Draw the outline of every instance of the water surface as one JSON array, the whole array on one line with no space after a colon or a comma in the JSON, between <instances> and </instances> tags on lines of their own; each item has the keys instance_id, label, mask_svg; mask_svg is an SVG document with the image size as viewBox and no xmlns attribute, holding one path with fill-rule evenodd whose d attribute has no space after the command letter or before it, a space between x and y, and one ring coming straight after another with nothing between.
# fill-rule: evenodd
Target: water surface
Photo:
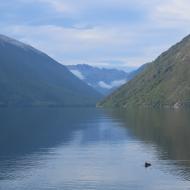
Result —
<instances>
[{"instance_id":1,"label":"water surface","mask_svg":"<svg viewBox=\"0 0 190 190\"><path fill-rule=\"evenodd\" d=\"M5 190L68 190L124 190L128 189L141 190L179 190L190 189L190 121L189 112L185 111L138 110L127 111L121 110L103 110L92 108L32 108L16 109L2 108L0 111L0 125L1 129L0 138L0 189ZM152 167L148 168L144 168L144 161L151 161Z\"/></svg>"}]
</instances>

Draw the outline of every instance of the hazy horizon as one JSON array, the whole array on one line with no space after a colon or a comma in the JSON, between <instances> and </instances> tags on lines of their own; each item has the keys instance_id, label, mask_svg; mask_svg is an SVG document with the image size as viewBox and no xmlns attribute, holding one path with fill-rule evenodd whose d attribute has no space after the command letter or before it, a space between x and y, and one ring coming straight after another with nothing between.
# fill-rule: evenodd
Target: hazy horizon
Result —
<instances>
[{"instance_id":1,"label":"hazy horizon","mask_svg":"<svg viewBox=\"0 0 190 190\"><path fill-rule=\"evenodd\" d=\"M16 39L31 45L40 50L46 53L64 65L79 64L88 64L94 66L112 68L128 69L133 69L153 60L161 53L190 33L190 28L189 23L190 13L188 9L188 0L183 0L179 1L175 0L162 0L146 1L135 0L132 2L128 0L94 1L80 0L76 2L73 0L11 0L9 1L4 1L0 3L1 19L1 25L0 33Z\"/></svg>"}]
</instances>

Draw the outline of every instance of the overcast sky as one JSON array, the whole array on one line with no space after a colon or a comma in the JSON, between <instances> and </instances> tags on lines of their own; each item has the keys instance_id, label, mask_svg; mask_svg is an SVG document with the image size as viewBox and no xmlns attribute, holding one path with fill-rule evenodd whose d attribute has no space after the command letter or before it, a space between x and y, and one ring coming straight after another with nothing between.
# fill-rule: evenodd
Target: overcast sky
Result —
<instances>
[{"instance_id":1,"label":"overcast sky","mask_svg":"<svg viewBox=\"0 0 190 190\"><path fill-rule=\"evenodd\" d=\"M32 45L48 54L61 63L66 64L78 64L85 63L98 66L114 67L119 68L132 68L137 67L145 63L153 60L161 53L190 33L190 0L0 0L0 33L17 39Z\"/></svg>"}]
</instances>

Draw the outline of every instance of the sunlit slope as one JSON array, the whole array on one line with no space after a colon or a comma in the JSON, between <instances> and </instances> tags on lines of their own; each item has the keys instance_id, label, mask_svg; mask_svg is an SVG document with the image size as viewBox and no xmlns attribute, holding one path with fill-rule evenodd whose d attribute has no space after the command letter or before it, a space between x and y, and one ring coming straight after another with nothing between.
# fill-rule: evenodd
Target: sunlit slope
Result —
<instances>
[{"instance_id":1,"label":"sunlit slope","mask_svg":"<svg viewBox=\"0 0 190 190\"><path fill-rule=\"evenodd\" d=\"M133 79L116 91L111 95L102 101L99 105L107 107L122 107L145 106L152 106L156 107L165 106L173 106L177 107L182 106L189 106L190 102L190 36L188 36L180 42L172 47L167 51L162 54L153 62L148 65L145 70L144 70Z\"/></svg>"}]
</instances>

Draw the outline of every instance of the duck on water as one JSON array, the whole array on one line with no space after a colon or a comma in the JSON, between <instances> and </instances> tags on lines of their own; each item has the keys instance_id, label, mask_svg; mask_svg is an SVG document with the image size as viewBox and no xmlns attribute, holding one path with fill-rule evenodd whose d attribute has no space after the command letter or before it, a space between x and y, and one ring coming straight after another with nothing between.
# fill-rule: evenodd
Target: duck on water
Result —
<instances>
[{"instance_id":1,"label":"duck on water","mask_svg":"<svg viewBox=\"0 0 190 190\"><path fill-rule=\"evenodd\" d=\"M147 162L145 162L145 166L144 164L145 168L151 167L149 166L152 166L152 164Z\"/></svg>"}]
</instances>

